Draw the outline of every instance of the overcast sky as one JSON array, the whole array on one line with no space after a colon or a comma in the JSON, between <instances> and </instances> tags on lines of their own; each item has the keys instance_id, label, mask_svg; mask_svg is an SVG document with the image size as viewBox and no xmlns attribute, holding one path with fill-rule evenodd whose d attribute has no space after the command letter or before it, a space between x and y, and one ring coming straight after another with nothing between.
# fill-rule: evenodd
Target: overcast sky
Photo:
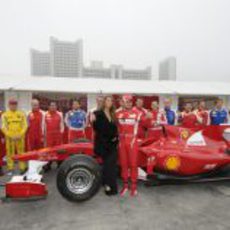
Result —
<instances>
[{"instance_id":1,"label":"overcast sky","mask_svg":"<svg viewBox=\"0 0 230 230\"><path fill-rule=\"evenodd\" d=\"M106 66L112 64L122 64L128 68L144 68L150 64L153 68L153 75L158 76L158 61L168 56L176 56L178 63L178 80L221 80L230 81L230 0L0 0L0 74L29 75L30 71L29 49L34 48L44 50L48 49L50 35L65 40L75 40L82 37L84 44L84 64L89 64L90 60L103 60Z\"/></svg>"}]
</instances>

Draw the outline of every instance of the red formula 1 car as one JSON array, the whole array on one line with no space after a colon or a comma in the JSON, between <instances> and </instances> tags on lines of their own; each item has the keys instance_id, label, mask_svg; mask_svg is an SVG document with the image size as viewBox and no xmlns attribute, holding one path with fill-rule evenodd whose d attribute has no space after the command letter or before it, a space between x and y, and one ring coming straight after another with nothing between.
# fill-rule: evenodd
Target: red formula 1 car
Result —
<instances>
[{"instance_id":1,"label":"red formula 1 car","mask_svg":"<svg viewBox=\"0 0 230 230\"><path fill-rule=\"evenodd\" d=\"M230 165L230 126L210 126L202 128L189 129L177 126L169 126L157 127L155 131L156 135L144 140L140 140L139 147L139 173L141 178L146 180L146 184L154 184L170 182L192 182L216 180L230 180L230 176L224 176L220 177L218 173ZM6 195L9 197L23 197L44 196L47 194L46 185L42 182L42 177L40 173L43 165L50 161L63 161L58 171L57 178L57 187L62 196L71 201L83 201L93 197L100 187L101 183L101 171L100 166L101 160L94 155L93 146L92 141L80 140L75 143L67 144L51 148L46 148L36 151L26 153L15 158L17 160L29 161L29 168L26 174L21 176L13 177L11 181L6 184Z\"/></svg>"}]
</instances>

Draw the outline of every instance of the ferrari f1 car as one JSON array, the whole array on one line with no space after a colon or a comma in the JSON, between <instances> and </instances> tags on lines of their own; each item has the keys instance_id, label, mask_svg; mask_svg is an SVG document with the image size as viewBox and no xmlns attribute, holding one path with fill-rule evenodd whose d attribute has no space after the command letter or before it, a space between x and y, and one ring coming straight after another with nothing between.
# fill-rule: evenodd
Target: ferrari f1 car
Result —
<instances>
[{"instance_id":1,"label":"ferrari f1 car","mask_svg":"<svg viewBox=\"0 0 230 230\"><path fill-rule=\"evenodd\" d=\"M200 182L216 180L230 180L230 176L219 176L219 172L224 170L230 163L230 126L225 126L210 126L203 128L199 128L189 129L177 126L170 126L156 127L152 133L152 136L139 142L139 156L138 163L140 177L145 180L148 185L173 182L181 183L188 182ZM40 174L44 165L51 161L55 161L62 162L57 174L57 188L61 195L68 200L77 202L87 200L94 196L101 186L101 159L94 155L93 142L86 140L79 140L75 143L66 144L51 148L44 148L37 151L28 152L22 155L15 156L15 160L22 161L27 161L29 169L24 175L13 177L11 181L6 184L6 193L7 197L16 198L26 198L46 196L47 192L46 186L42 181L42 175Z\"/></svg>"}]
</instances>

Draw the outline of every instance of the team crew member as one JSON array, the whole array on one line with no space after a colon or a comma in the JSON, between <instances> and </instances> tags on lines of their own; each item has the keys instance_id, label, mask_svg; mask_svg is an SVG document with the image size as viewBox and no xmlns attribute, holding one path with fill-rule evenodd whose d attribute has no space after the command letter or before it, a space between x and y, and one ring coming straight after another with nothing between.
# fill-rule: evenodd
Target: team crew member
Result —
<instances>
[{"instance_id":1,"label":"team crew member","mask_svg":"<svg viewBox=\"0 0 230 230\"><path fill-rule=\"evenodd\" d=\"M8 175L12 175L14 168L14 162L13 157L16 153L20 154L24 153L25 147L25 135L27 128L27 123L26 116L23 112L18 110L18 103L16 100L12 99L9 102L9 110L2 114L2 130L5 136L6 142L6 149L7 163ZM23 162L19 162L19 168L22 174L26 169L26 164Z\"/></svg>"},{"instance_id":2,"label":"team crew member","mask_svg":"<svg viewBox=\"0 0 230 230\"><path fill-rule=\"evenodd\" d=\"M69 143L74 142L75 139L84 138L85 136L86 117L86 113L85 111L81 109L81 104L79 100L74 100L72 104L72 110L71 110L66 114L65 121L66 125L68 128L68 139Z\"/></svg>"},{"instance_id":3,"label":"team crew member","mask_svg":"<svg viewBox=\"0 0 230 230\"><path fill-rule=\"evenodd\" d=\"M101 110L103 104L103 100L104 100L103 96L99 95L101 96L97 96L96 101L96 107L92 108L89 112L88 117L88 122L90 125L93 121L94 117L94 112L98 110Z\"/></svg>"},{"instance_id":4,"label":"team crew member","mask_svg":"<svg viewBox=\"0 0 230 230\"><path fill-rule=\"evenodd\" d=\"M180 114L179 118L179 122L182 124L180 125L186 128L193 128L197 126L198 124L198 120L196 115L192 110L192 105L191 103L187 103L185 106L184 111Z\"/></svg>"},{"instance_id":5,"label":"team crew member","mask_svg":"<svg viewBox=\"0 0 230 230\"><path fill-rule=\"evenodd\" d=\"M177 116L175 111L171 109L171 105L172 103L170 99L165 99L164 102L164 109L160 111L159 118L160 123L163 124L174 125L176 124Z\"/></svg>"},{"instance_id":6,"label":"team crew member","mask_svg":"<svg viewBox=\"0 0 230 230\"><path fill-rule=\"evenodd\" d=\"M5 148L5 144L4 135L0 129L0 176L4 175L2 167L3 167L3 155ZM1 126L1 121L2 111L0 111L0 124Z\"/></svg>"},{"instance_id":7,"label":"team crew member","mask_svg":"<svg viewBox=\"0 0 230 230\"><path fill-rule=\"evenodd\" d=\"M28 143L28 150L30 151L39 149L43 147L44 143L44 121L45 115L43 111L41 110L40 109L39 101L37 99L33 99L31 103L32 110L29 113L27 117L28 123L28 131L27 135Z\"/></svg>"},{"instance_id":8,"label":"team crew member","mask_svg":"<svg viewBox=\"0 0 230 230\"><path fill-rule=\"evenodd\" d=\"M62 143L64 128L64 124L63 117L62 113L57 110L57 106L56 102L50 102L49 109L45 114L45 123L44 127L45 135L45 145L48 147L53 147L59 145L63 144ZM48 164L44 166L44 170L48 172L51 168L51 162L48 163Z\"/></svg>"},{"instance_id":9,"label":"team crew member","mask_svg":"<svg viewBox=\"0 0 230 230\"><path fill-rule=\"evenodd\" d=\"M157 101L152 101L151 105L151 109L150 112L152 116L152 125L155 126L159 124L159 106Z\"/></svg>"},{"instance_id":10,"label":"team crew member","mask_svg":"<svg viewBox=\"0 0 230 230\"><path fill-rule=\"evenodd\" d=\"M147 130L147 136L150 137L156 136L156 130L159 130L159 133L161 129L159 129L158 125L161 124L160 117L159 106L157 101L152 101L151 106L151 110L148 112L151 114L151 118L150 119L146 119L147 125L146 124Z\"/></svg>"},{"instance_id":11,"label":"team crew member","mask_svg":"<svg viewBox=\"0 0 230 230\"><path fill-rule=\"evenodd\" d=\"M123 97L124 105L124 109L116 113L116 116L118 121L119 139L119 155L121 170L121 175L123 182L123 187L120 193L122 197L126 194L129 188L128 183L129 173L130 171L131 183L131 188L130 195L133 196L137 195L137 184L138 168L137 164L138 156L138 143L137 139L138 129L141 118L141 114L132 108L132 101L133 99L131 95L124 95Z\"/></svg>"},{"instance_id":12,"label":"team crew member","mask_svg":"<svg viewBox=\"0 0 230 230\"><path fill-rule=\"evenodd\" d=\"M223 101L222 99L218 99L215 104L215 107L212 111L211 109L210 115L211 125L218 125L226 123L228 123L228 113L227 109L223 107Z\"/></svg>"},{"instance_id":13,"label":"team crew member","mask_svg":"<svg viewBox=\"0 0 230 230\"><path fill-rule=\"evenodd\" d=\"M200 101L198 107L198 109L194 111L194 112L197 117L197 119L199 123L200 124L205 126L209 124L210 120L209 122L209 113L207 109L206 110L206 106L205 101Z\"/></svg>"},{"instance_id":14,"label":"team crew member","mask_svg":"<svg viewBox=\"0 0 230 230\"><path fill-rule=\"evenodd\" d=\"M115 110L117 111L115 112L118 112L122 110L123 108L124 110L124 102L122 98L122 96L119 100L119 108Z\"/></svg>"},{"instance_id":15,"label":"team crew member","mask_svg":"<svg viewBox=\"0 0 230 230\"><path fill-rule=\"evenodd\" d=\"M133 110L136 112L141 113L142 116L147 114L147 111L144 107L144 100L141 98L137 98L136 101L136 106L133 107Z\"/></svg>"},{"instance_id":16,"label":"team crew member","mask_svg":"<svg viewBox=\"0 0 230 230\"><path fill-rule=\"evenodd\" d=\"M145 118L147 114L147 110L142 106L144 106L144 102L142 98L137 98L136 101L136 106L133 107L133 111L140 114L142 119L144 119ZM146 127L140 123L139 122L138 133L138 138L144 138L145 136Z\"/></svg>"},{"instance_id":17,"label":"team crew member","mask_svg":"<svg viewBox=\"0 0 230 230\"><path fill-rule=\"evenodd\" d=\"M62 113L57 110L57 106L55 102L51 102L49 106L49 110L45 113L45 133L46 145L47 147L51 147L62 144L62 137L64 130L64 126L63 117Z\"/></svg>"},{"instance_id":18,"label":"team crew member","mask_svg":"<svg viewBox=\"0 0 230 230\"><path fill-rule=\"evenodd\" d=\"M92 108L88 113L87 116L86 127L87 125L86 130L86 135L90 140L94 140L94 135L92 125L94 117L94 112L100 110L101 110L103 103L104 98L102 97L104 96L100 95L98 97L97 95L96 102L96 107Z\"/></svg>"},{"instance_id":19,"label":"team crew member","mask_svg":"<svg viewBox=\"0 0 230 230\"><path fill-rule=\"evenodd\" d=\"M96 154L102 157L103 161L103 183L105 190L106 195L113 195L117 194L117 174L116 170L117 166L117 151L118 137L118 133L115 115L115 109L113 106L113 101L111 96L105 97L102 109L95 112L95 120L93 123L95 134L94 149Z\"/></svg>"}]
</instances>

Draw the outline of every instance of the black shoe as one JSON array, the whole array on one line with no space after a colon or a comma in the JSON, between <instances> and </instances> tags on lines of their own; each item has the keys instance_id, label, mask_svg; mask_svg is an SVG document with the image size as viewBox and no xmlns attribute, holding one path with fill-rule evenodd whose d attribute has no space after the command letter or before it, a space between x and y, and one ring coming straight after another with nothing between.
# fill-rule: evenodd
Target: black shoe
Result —
<instances>
[{"instance_id":1,"label":"black shoe","mask_svg":"<svg viewBox=\"0 0 230 230\"><path fill-rule=\"evenodd\" d=\"M118 191L111 190L109 191L105 191L105 193L107 196L111 196L119 194L118 193Z\"/></svg>"},{"instance_id":2,"label":"black shoe","mask_svg":"<svg viewBox=\"0 0 230 230\"><path fill-rule=\"evenodd\" d=\"M107 196L117 195L118 192L117 189L114 189L107 185L104 186L104 191Z\"/></svg>"}]
</instances>

